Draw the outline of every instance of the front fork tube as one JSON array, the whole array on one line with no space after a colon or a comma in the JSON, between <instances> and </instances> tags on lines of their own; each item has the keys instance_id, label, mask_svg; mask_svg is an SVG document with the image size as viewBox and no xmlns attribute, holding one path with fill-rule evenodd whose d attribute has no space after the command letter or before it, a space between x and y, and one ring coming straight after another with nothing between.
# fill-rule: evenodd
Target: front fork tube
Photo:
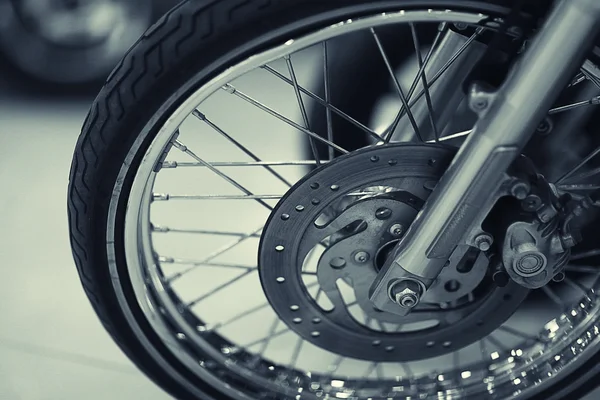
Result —
<instances>
[{"instance_id":1,"label":"front fork tube","mask_svg":"<svg viewBox=\"0 0 600 400\"><path fill-rule=\"evenodd\" d=\"M457 245L469 240L468 234L482 218L500 185L507 169L519 154L537 127L583 61L600 29L600 0L560 0L521 58L517 63L501 87L495 92L487 92L476 86L472 88L469 99L471 107L478 112L479 119L450 166L371 287L370 298L376 308L404 316L413 308L398 305L398 292L416 292L417 297L421 296L438 276ZM414 283L421 287L418 291Z\"/></svg>"}]
</instances>

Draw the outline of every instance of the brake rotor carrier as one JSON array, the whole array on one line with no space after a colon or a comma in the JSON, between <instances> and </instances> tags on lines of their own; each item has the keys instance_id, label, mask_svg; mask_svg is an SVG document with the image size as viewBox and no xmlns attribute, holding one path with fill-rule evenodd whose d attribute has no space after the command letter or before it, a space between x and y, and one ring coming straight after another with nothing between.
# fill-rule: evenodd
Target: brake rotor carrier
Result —
<instances>
[{"instance_id":1,"label":"brake rotor carrier","mask_svg":"<svg viewBox=\"0 0 600 400\"><path fill-rule=\"evenodd\" d=\"M512 282L502 288L492 285L487 266L489 262L482 252L474 255L469 247L455 253L438 279L424 297L422 303L406 317L375 310L368 299L368 291L388 253L407 230L455 154L455 149L443 146L399 143L366 148L338 158L307 175L286 194L272 212L262 234L259 252L259 274L265 294L277 314L292 330L311 343L343 356L374 361L406 361L434 357L467 346L490 333L509 318L529 291ZM316 276L316 282L307 285L308 279Z\"/></svg>"}]
</instances>

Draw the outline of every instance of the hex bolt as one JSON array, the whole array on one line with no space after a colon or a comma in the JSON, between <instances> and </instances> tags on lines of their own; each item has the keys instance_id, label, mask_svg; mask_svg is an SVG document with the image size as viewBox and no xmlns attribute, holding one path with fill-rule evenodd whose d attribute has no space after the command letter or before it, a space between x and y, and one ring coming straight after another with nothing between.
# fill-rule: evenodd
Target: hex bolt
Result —
<instances>
[{"instance_id":1,"label":"hex bolt","mask_svg":"<svg viewBox=\"0 0 600 400\"><path fill-rule=\"evenodd\" d=\"M358 263L364 263L368 261L370 256L368 255L370 254L364 251L358 251L354 256L354 260Z\"/></svg>"},{"instance_id":2,"label":"hex bolt","mask_svg":"<svg viewBox=\"0 0 600 400\"><path fill-rule=\"evenodd\" d=\"M516 198L519 200L523 200L527 197L530 192L530 186L528 183L521 181L517 181L511 188L511 194Z\"/></svg>"},{"instance_id":3,"label":"hex bolt","mask_svg":"<svg viewBox=\"0 0 600 400\"><path fill-rule=\"evenodd\" d=\"M413 280L398 280L390 289L390 294L393 300L399 305L404 308L413 308L419 304L422 293L422 288L420 284Z\"/></svg>"},{"instance_id":4,"label":"hex bolt","mask_svg":"<svg viewBox=\"0 0 600 400\"><path fill-rule=\"evenodd\" d=\"M537 211L542 205L542 200L539 196L532 194L526 197L522 202L522 206L525 211Z\"/></svg>"},{"instance_id":5,"label":"hex bolt","mask_svg":"<svg viewBox=\"0 0 600 400\"><path fill-rule=\"evenodd\" d=\"M475 240L475 243L480 251L489 251L493 242L493 238L488 234L483 234L479 235Z\"/></svg>"},{"instance_id":6,"label":"hex bolt","mask_svg":"<svg viewBox=\"0 0 600 400\"><path fill-rule=\"evenodd\" d=\"M503 264L499 263L494 270L492 277L492 279L497 286L500 287L506 287L510 281L510 276L506 271Z\"/></svg>"},{"instance_id":7,"label":"hex bolt","mask_svg":"<svg viewBox=\"0 0 600 400\"><path fill-rule=\"evenodd\" d=\"M562 272L559 272L551 279L555 282L562 282L566 277L565 273L561 271Z\"/></svg>"},{"instance_id":8,"label":"hex bolt","mask_svg":"<svg viewBox=\"0 0 600 400\"><path fill-rule=\"evenodd\" d=\"M395 236L400 236L404 233L404 229L403 225L397 223L392 225L389 230L390 233Z\"/></svg>"},{"instance_id":9,"label":"hex bolt","mask_svg":"<svg viewBox=\"0 0 600 400\"><path fill-rule=\"evenodd\" d=\"M388 219L391 216L392 212L390 209L383 207L381 208L379 208L376 212L376 218L382 220Z\"/></svg>"},{"instance_id":10,"label":"hex bolt","mask_svg":"<svg viewBox=\"0 0 600 400\"><path fill-rule=\"evenodd\" d=\"M488 101L484 98L476 98L478 99L474 99L471 104L473 110L477 111L481 111L485 110L488 106Z\"/></svg>"}]
</instances>

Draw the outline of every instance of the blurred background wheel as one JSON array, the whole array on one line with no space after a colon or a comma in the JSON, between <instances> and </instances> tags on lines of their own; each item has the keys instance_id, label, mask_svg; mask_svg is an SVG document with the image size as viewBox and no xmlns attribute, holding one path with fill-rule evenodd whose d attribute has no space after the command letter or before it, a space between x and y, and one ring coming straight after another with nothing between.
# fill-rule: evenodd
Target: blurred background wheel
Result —
<instances>
[{"instance_id":1,"label":"blurred background wheel","mask_svg":"<svg viewBox=\"0 0 600 400\"><path fill-rule=\"evenodd\" d=\"M156 18L177 2L165 1L159 6L148 0L0 0L0 48L5 60L0 64L7 64L40 83L73 86L104 80L120 59Z\"/></svg>"}]
</instances>

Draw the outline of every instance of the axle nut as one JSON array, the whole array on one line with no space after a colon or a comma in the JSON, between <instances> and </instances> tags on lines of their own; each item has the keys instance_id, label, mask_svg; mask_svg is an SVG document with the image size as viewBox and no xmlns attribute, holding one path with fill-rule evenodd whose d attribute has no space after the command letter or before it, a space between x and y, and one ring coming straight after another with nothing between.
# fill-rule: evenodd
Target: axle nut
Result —
<instances>
[{"instance_id":1,"label":"axle nut","mask_svg":"<svg viewBox=\"0 0 600 400\"><path fill-rule=\"evenodd\" d=\"M416 282L412 280L402 280L397 282L391 287L390 294L392 295L392 299L399 305L404 308L414 308L420 301L422 293L422 289L420 285Z\"/></svg>"}]
</instances>

